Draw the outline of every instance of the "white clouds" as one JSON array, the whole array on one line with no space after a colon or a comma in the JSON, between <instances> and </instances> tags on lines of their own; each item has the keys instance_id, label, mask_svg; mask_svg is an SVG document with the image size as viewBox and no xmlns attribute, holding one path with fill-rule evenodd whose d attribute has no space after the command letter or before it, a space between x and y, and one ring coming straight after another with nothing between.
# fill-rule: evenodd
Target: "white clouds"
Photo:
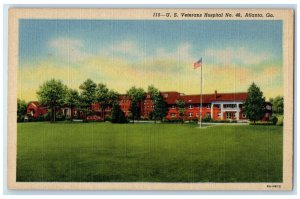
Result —
<instances>
[{"instance_id":1,"label":"white clouds","mask_svg":"<svg viewBox=\"0 0 300 199\"><path fill-rule=\"evenodd\" d=\"M214 49L208 49L204 51L204 58L209 60L214 64L228 65L229 64L250 65L256 65L269 60L272 58L271 54L267 53L268 52L261 53L250 50L244 47L240 47L236 48L232 47L231 48L227 47L226 48Z\"/></svg>"},{"instance_id":2,"label":"white clouds","mask_svg":"<svg viewBox=\"0 0 300 199\"><path fill-rule=\"evenodd\" d=\"M107 57L118 56L130 58L131 57L139 57L141 58L145 56L144 48L143 50L141 47L137 42L129 40L124 40L124 41L117 43L113 43L109 45L105 46L100 49L100 54Z\"/></svg>"},{"instance_id":3,"label":"white clouds","mask_svg":"<svg viewBox=\"0 0 300 199\"><path fill-rule=\"evenodd\" d=\"M192 60L191 51L192 47L191 44L187 43L180 43L175 50L169 50L165 48L161 47L156 49L156 52L155 57L158 58L169 59L183 61L190 61Z\"/></svg>"},{"instance_id":4,"label":"white clouds","mask_svg":"<svg viewBox=\"0 0 300 199\"><path fill-rule=\"evenodd\" d=\"M66 60L70 62L76 62L81 61L89 57L90 56L86 51L85 47L82 41L76 39L64 38L57 38L59 39L51 40L49 43L50 50L52 51L54 55L58 57Z\"/></svg>"}]
</instances>

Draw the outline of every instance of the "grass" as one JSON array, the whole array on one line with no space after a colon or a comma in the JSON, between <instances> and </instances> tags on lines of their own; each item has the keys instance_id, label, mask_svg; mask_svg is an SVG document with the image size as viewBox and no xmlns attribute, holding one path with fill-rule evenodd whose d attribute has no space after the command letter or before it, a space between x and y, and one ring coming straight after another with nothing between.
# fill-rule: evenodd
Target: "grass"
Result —
<instances>
[{"instance_id":1,"label":"grass","mask_svg":"<svg viewBox=\"0 0 300 199\"><path fill-rule=\"evenodd\" d=\"M34 123L18 123L17 148L17 181L48 182L282 182L282 126L216 126L203 129L197 129L195 125L183 124L121 124L99 123L60 123L54 124L38 122Z\"/></svg>"}]
</instances>

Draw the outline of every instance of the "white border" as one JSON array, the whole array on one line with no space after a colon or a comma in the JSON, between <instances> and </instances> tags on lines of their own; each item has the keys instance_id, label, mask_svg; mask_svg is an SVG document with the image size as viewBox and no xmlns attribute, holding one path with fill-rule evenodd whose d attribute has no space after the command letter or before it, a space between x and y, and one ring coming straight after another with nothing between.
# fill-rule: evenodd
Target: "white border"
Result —
<instances>
[{"instance_id":1,"label":"white border","mask_svg":"<svg viewBox=\"0 0 300 199\"><path fill-rule=\"evenodd\" d=\"M137 191L123 192L91 191L86 192L74 191L70 192L66 191L31 191L12 193L4 192L7 194L63 194L122 194L126 194L130 193L137 194L183 194L221 194L221 195L225 194L228 196L222 196L225 198L233 198L227 194L274 194L278 195L287 194L292 194L291 197L295 197L297 193L295 189L299 188L296 181L298 174L296 173L297 169L295 169L295 178L294 182L295 188L292 193L280 192L273 193L269 191L267 192L237 191L239 192L233 191L228 192L220 191L213 191L208 192L204 191L172 192L145 192ZM6 88L6 80L7 62L7 45L1 45L5 47L4 48L4 53L5 54L1 53L0 57L6 59L2 59L4 64L3 70L1 70L0 74L3 78L3 84L0 88L1 96L5 96L0 99L1 108L0 115L0 126L2 129L6 127L2 125L6 123L4 116L4 115L6 104L5 102L7 89ZM216 3L218 4L222 4L222 1L210 0L211 5L200 5L195 6L197 7L206 8L215 6L219 8L233 7L260 7L263 5L260 3L267 3L270 1L261 1L257 0L247 1L227 1L227 3L239 3L239 5L212 5ZM63 5L59 6L61 7L115 7L111 5L81 5L77 6L73 5ZM149 3L156 3L157 5L152 5L149 7L175 7L169 5L157 6L161 4L171 3L164 0L158 1L143 1ZM298 5L278 5L267 5L264 7L273 7L278 8L287 7L296 9ZM86 3L102 3L98 1L85 0L84 2L75 0L71 2L75 4ZM185 5L191 3L195 3L196 1L187 0L179 3L185 4L179 7L191 7L191 5ZM298 119L297 113L300 111L297 105L297 101L295 99L295 119L295 124L298 122L297 117ZM297 140L297 124L295 127L295 152L297 155L297 145L299 138ZM1 171L0 176L5 176L2 166L4 162L2 156L0 159L0 169ZM299 95L298 88L298 82L295 82L295 98L298 99ZM68 1L60 0L54 0L50 3L56 3L61 4L68 3ZM7 34L5 36L5 32L1 30L2 39L3 37L5 42L1 44L7 44ZM0 179L0 189L3 194L3 188L5 188L2 179ZM110 4L120 3L124 3L124 1L109 0ZM298 2L295 0L285 0L284 3L291 3L295 4ZM22 1L18 1L14 0L9 2L5 0L4 3L23 3ZM125 7L144 7L141 5L136 5L132 6L126 5L122 5ZM0 142L4 143L6 142L5 137L0 136ZM136 4L141 2L139 1L128 1L126 3ZM34 5L28 6L23 5L21 7L42 7L39 5ZM295 76L299 78L299 70L295 69ZM30 3L37 3L41 4L41 1L30 1ZM7 14L7 7L1 10L1 12L5 12ZM1 155L6 154L1 147ZM277 0L271 3L280 3L282 2ZM261 5L249 5L249 3L255 3ZM277 196L265 196L264 198L275 197ZM58 7L58 5L52 5L49 7ZM4 19L6 22L8 16L6 15ZM299 20L295 20L297 21L296 29L298 26ZM295 34L295 41L297 41L297 37ZM297 162L297 158L295 156L295 163ZM7 26L3 29L6 31L7 30ZM51 2L42 2L46 4ZM295 46L295 52L298 54ZM5 37L4 37L2 36L3 32ZM9 198L11 196L4 196ZM26 198L33 198L31 196ZM298 18L297 14L295 18ZM61 198L56 196L55 196L57 198ZM119 7L120 5L116 6ZM21 6L14 6L19 7Z\"/></svg>"}]
</instances>

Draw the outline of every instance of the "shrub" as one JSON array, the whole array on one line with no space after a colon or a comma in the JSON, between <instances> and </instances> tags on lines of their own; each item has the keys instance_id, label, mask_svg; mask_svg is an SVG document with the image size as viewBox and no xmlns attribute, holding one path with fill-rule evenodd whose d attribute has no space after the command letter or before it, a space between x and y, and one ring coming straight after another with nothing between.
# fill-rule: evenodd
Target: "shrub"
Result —
<instances>
[{"instance_id":1,"label":"shrub","mask_svg":"<svg viewBox=\"0 0 300 199\"><path fill-rule=\"evenodd\" d=\"M194 119L191 121L194 123L198 123L199 119L198 121L198 118Z\"/></svg>"},{"instance_id":2,"label":"shrub","mask_svg":"<svg viewBox=\"0 0 300 199\"><path fill-rule=\"evenodd\" d=\"M203 119L202 117L202 122L212 122L212 119L210 115L205 116Z\"/></svg>"},{"instance_id":3,"label":"shrub","mask_svg":"<svg viewBox=\"0 0 300 199\"><path fill-rule=\"evenodd\" d=\"M36 120L37 121L44 121L45 119L43 115L42 114L40 115L39 116Z\"/></svg>"},{"instance_id":4,"label":"shrub","mask_svg":"<svg viewBox=\"0 0 300 199\"><path fill-rule=\"evenodd\" d=\"M182 119L174 118L170 119L165 119L164 122L167 123L182 123Z\"/></svg>"},{"instance_id":5,"label":"shrub","mask_svg":"<svg viewBox=\"0 0 300 199\"><path fill-rule=\"evenodd\" d=\"M254 122L251 122L250 125L272 125L274 124L270 122L257 122L254 124Z\"/></svg>"},{"instance_id":6,"label":"shrub","mask_svg":"<svg viewBox=\"0 0 300 199\"><path fill-rule=\"evenodd\" d=\"M276 125L278 121L278 118L276 116L272 116L269 120L271 121L273 125Z\"/></svg>"},{"instance_id":7,"label":"shrub","mask_svg":"<svg viewBox=\"0 0 300 199\"><path fill-rule=\"evenodd\" d=\"M45 114L44 115L44 121L50 121L51 117L52 116L48 113L47 113Z\"/></svg>"},{"instance_id":8,"label":"shrub","mask_svg":"<svg viewBox=\"0 0 300 199\"><path fill-rule=\"evenodd\" d=\"M65 120L65 116L60 112L57 112L56 117L56 121L64 121Z\"/></svg>"},{"instance_id":9,"label":"shrub","mask_svg":"<svg viewBox=\"0 0 300 199\"><path fill-rule=\"evenodd\" d=\"M106 116L105 119L105 121L107 121L111 122L112 118L111 116Z\"/></svg>"},{"instance_id":10,"label":"shrub","mask_svg":"<svg viewBox=\"0 0 300 199\"><path fill-rule=\"evenodd\" d=\"M123 112L118 104L114 104L112 109L112 113L111 122L114 123L128 123L128 122L125 116L125 113Z\"/></svg>"},{"instance_id":11,"label":"shrub","mask_svg":"<svg viewBox=\"0 0 300 199\"><path fill-rule=\"evenodd\" d=\"M18 115L17 118L17 122L24 122L25 116L21 115Z\"/></svg>"},{"instance_id":12,"label":"shrub","mask_svg":"<svg viewBox=\"0 0 300 199\"><path fill-rule=\"evenodd\" d=\"M283 115L276 115L277 119L278 117L277 125L282 126L283 126Z\"/></svg>"}]
</instances>

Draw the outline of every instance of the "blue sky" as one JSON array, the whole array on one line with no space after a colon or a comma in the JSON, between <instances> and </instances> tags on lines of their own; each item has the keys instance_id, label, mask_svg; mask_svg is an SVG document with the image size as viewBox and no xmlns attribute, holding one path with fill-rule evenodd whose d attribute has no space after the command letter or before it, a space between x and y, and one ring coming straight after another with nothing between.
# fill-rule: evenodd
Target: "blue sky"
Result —
<instances>
[{"instance_id":1,"label":"blue sky","mask_svg":"<svg viewBox=\"0 0 300 199\"><path fill-rule=\"evenodd\" d=\"M204 91L208 93L217 90L221 92L238 92L245 91L252 81L256 82L264 92L267 97L283 94L282 55L282 21L211 21L184 20L180 21L150 20L34 20L20 19L19 34L19 98L36 99L35 92L41 82L54 77L60 79L69 86L75 88L88 77L92 78L95 82L101 82L122 93L132 85L140 86L146 89L148 85L153 84L162 90L175 90L186 93L199 93L199 71L194 71L192 67L194 61L203 58L204 85Z\"/></svg>"}]
</instances>

